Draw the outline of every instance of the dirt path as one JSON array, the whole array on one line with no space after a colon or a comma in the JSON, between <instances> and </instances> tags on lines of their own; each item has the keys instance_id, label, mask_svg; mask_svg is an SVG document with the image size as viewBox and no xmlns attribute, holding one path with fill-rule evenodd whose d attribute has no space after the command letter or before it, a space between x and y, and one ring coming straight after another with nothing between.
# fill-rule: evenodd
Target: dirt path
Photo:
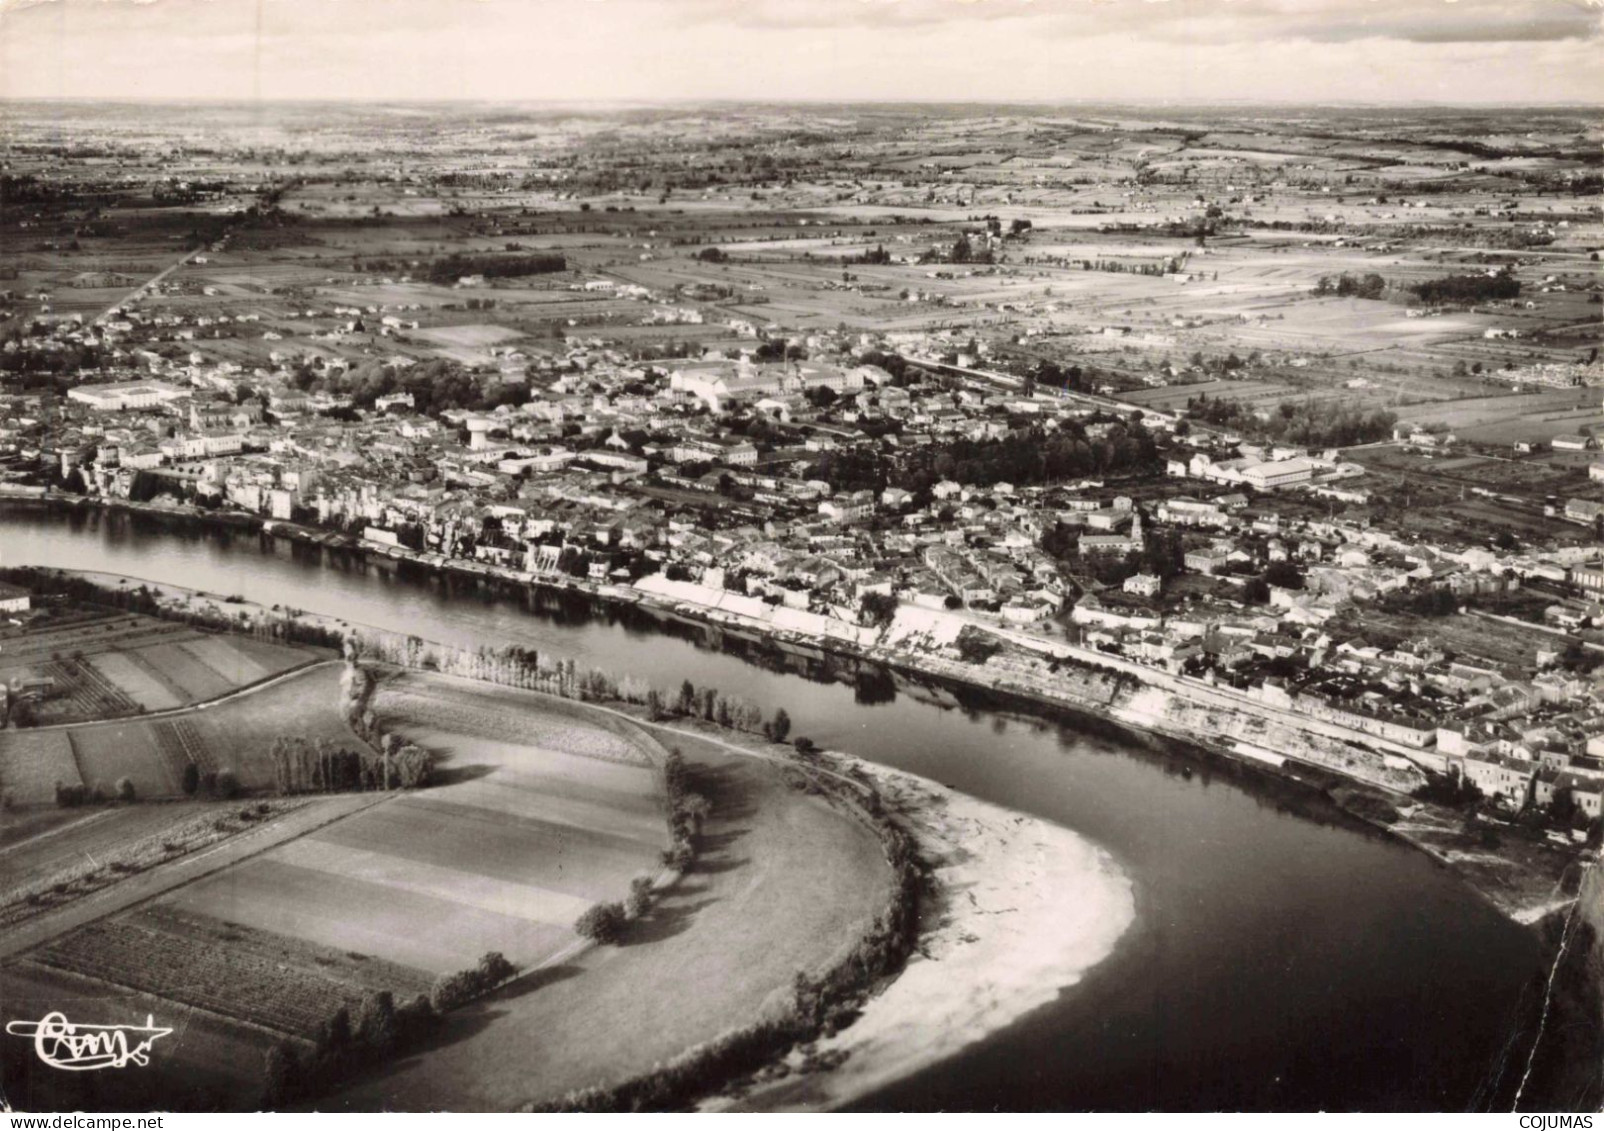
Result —
<instances>
[{"instance_id":1,"label":"dirt path","mask_svg":"<svg viewBox=\"0 0 1604 1131\"><path fill-rule=\"evenodd\" d=\"M343 663L338 660L315 660L240 687L213 698L175 707L106 719L52 724L30 728L34 731L75 730L107 726L120 726L183 715L221 705L266 690L291 679L302 677L321 668Z\"/></svg>"}]
</instances>

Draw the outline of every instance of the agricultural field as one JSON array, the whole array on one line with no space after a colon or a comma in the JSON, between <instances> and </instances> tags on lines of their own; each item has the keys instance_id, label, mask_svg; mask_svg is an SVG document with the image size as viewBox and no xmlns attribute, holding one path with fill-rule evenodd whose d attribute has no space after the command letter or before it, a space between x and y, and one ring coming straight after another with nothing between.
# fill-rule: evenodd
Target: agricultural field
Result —
<instances>
[{"instance_id":1,"label":"agricultural field","mask_svg":"<svg viewBox=\"0 0 1604 1131\"><path fill-rule=\"evenodd\" d=\"M1521 395L1482 396L1417 405L1404 405L1396 410L1400 420L1412 424L1440 425L1461 435L1470 429L1495 428L1500 425L1519 427L1524 420L1540 421L1553 416L1568 417L1571 413L1600 408L1601 402L1600 391L1584 388L1543 390ZM1488 438L1496 440L1505 438L1493 432ZM1516 437L1512 434L1508 438L1511 442Z\"/></svg>"},{"instance_id":2,"label":"agricultural field","mask_svg":"<svg viewBox=\"0 0 1604 1131\"><path fill-rule=\"evenodd\" d=\"M325 665L289 674L282 682L225 702L167 716L81 724L63 728L0 730L0 786L18 807L53 803L57 781L113 796L121 779L128 778L138 799L181 798L185 767L192 762L200 773L232 770L245 790L265 789L274 784L269 751L278 736L328 740L348 748L362 745L338 713L338 666ZM196 674L201 661L188 652L153 649L155 658L137 657L143 671L181 674L191 689L208 685L202 681L222 679L209 669L205 677ZM232 684L219 684L213 695L232 689ZM130 654L118 653L116 661L130 660Z\"/></svg>"},{"instance_id":3,"label":"agricultural field","mask_svg":"<svg viewBox=\"0 0 1604 1131\"><path fill-rule=\"evenodd\" d=\"M55 801L55 785L73 786L83 784L71 742L65 730L32 731L13 728L0 731L0 790L10 797L12 805L20 807L50 804Z\"/></svg>"},{"instance_id":4,"label":"agricultural field","mask_svg":"<svg viewBox=\"0 0 1604 1131\"><path fill-rule=\"evenodd\" d=\"M401 1002L428 991L433 980L420 971L216 919L187 913L159 904L93 923L31 952L29 962L134 989L187 1006L192 1006L291 1036L311 1040L336 1007L344 1003L354 1014L365 994L388 990Z\"/></svg>"},{"instance_id":5,"label":"agricultural field","mask_svg":"<svg viewBox=\"0 0 1604 1131\"><path fill-rule=\"evenodd\" d=\"M473 965L486 950L498 950L528 968L574 943L572 921L595 901L621 898L635 876L655 874L667 836L656 763L662 749L630 723L528 693L444 677L407 674L387 677L373 704L386 728L433 751L442 784L409 795L396 795L255 855L247 855L154 899L56 935L0 972L0 985L23 1001L36 1000L40 987L82 983L108 986L112 997L147 1002L158 1017L202 1016L229 1040L259 1049L232 1083L231 1107L253 1086L264 1038L277 1034L308 1038L335 1007L382 988L402 1000L428 989L437 975ZM19 883L72 866L85 855L171 835L171 818L195 818L209 803L117 807L58 822L22 817L10 843L0 825L0 866ZM262 722L304 698L309 683L333 705L333 664L213 709L205 722L239 733L243 704ZM834 883L827 853L817 866L821 883ZM739 885L770 891L759 872ZM769 835L796 836L787 817ZM817 945L801 934L779 949ZM812 848L841 840L838 829ZM745 974L732 982L749 995Z\"/></svg>"},{"instance_id":6,"label":"agricultural field","mask_svg":"<svg viewBox=\"0 0 1604 1131\"><path fill-rule=\"evenodd\" d=\"M118 851L147 842L158 843L188 823L222 816L240 809L239 803L197 801L183 804L143 804L87 809L56 809L0 814L0 892L10 892L93 860L105 861Z\"/></svg>"},{"instance_id":7,"label":"agricultural field","mask_svg":"<svg viewBox=\"0 0 1604 1131\"><path fill-rule=\"evenodd\" d=\"M179 732L177 736L189 758L204 768L232 768L245 790L270 788L274 782L270 753L274 741L281 736L318 740L324 737L339 747L360 748L361 740L349 729L339 711L339 664L324 664L291 674L275 684L216 705L202 707L173 720Z\"/></svg>"},{"instance_id":8,"label":"agricultural field","mask_svg":"<svg viewBox=\"0 0 1604 1131\"><path fill-rule=\"evenodd\" d=\"M42 1111L254 1110L261 1091L261 1067L266 1051L281 1038L275 1034L163 997L33 963L23 962L0 966L0 1021L35 1020L54 1010L88 1024L143 1024L148 1016L173 1033L152 1046L150 1067L123 1071L62 1072L41 1065L23 1041L7 1040L21 1055L6 1051L7 1101L20 1110Z\"/></svg>"},{"instance_id":9,"label":"agricultural field","mask_svg":"<svg viewBox=\"0 0 1604 1131\"><path fill-rule=\"evenodd\" d=\"M440 677L408 674L387 679L372 705L383 727L433 752L444 784L396 798L173 893L164 905L440 974L469 966L488 950L500 950L516 963L534 963L573 942L572 923L592 902L620 898L635 876L654 873L666 836L656 771L638 739L597 724L565 707L531 694ZM196 725L215 745L221 732L254 735L236 754L244 778L255 772L254 744L267 745L273 720L306 689L271 689L207 713ZM325 678L332 707L333 668ZM249 706L253 723L239 713Z\"/></svg>"},{"instance_id":10,"label":"agricultural field","mask_svg":"<svg viewBox=\"0 0 1604 1131\"><path fill-rule=\"evenodd\" d=\"M44 679L52 682L31 709L37 725L77 722L167 710L216 697L314 661L314 652L237 635L204 633L168 621L91 609L65 608L0 633L0 679L16 690L25 680Z\"/></svg>"},{"instance_id":11,"label":"agricultural field","mask_svg":"<svg viewBox=\"0 0 1604 1131\"><path fill-rule=\"evenodd\" d=\"M713 803L700 861L679 885L668 891L628 945L587 952L451 1015L440 1043L426 1058L375 1074L334 1095L323 1106L329 1110L499 1110L634 1075L745 1020L756 1020L788 995L796 972L826 969L861 934L888 894L889 873L874 835L818 798L790 788L778 767L729 752L692 735L663 737L683 750L693 769L693 782Z\"/></svg>"}]
</instances>

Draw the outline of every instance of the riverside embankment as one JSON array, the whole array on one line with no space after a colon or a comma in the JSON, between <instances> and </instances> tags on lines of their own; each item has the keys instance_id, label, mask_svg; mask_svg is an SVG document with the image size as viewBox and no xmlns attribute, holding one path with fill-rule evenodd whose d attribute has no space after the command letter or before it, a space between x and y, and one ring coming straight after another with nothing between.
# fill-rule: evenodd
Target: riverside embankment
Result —
<instances>
[{"instance_id":1,"label":"riverside embankment","mask_svg":"<svg viewBox=\"0 0 1604 1131\"><path fill-rule=\"evenodd\" d=\"M1132 882L1137 916L1113 954L1048 1003L937 1065L871 1095L865 1105L908 1108L1305 1109L1505 1107L1513 1090L1505 1050L1530 1045L1515 1006L1545 969L1545 951L1533 933L1503 917L1426 856L1380 835L1305 787L1065 708L1049 711L1012 695L747 640L661 612L410 567L260 534L99 510L63 512L0 506L0 553L5 561L180 580L189 586L473 647L488 640L539 650L671 688L686 680L790 712L796 735L940 782L984 802L1068 828L1107 849Z\"/></svg>"}]
</instances>

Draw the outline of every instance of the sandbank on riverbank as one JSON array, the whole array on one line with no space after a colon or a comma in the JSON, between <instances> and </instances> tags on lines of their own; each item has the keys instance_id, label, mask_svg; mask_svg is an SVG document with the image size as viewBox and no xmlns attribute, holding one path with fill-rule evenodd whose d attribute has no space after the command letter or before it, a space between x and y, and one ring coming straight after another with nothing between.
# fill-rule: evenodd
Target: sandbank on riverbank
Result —
<instances>
[{"instance_id":1,"label":"sandbank on riverbank","mask_svg":"<svg viewBox=\"0 0 1604 1131\"><path fill-rule=\"evenodd\" d=\"M896 818L917 838L936 884L923 909L919 947L900 976L867 1004L858 1020L834 1037L816 1042L812 1055L839 1065L829 1072L798 1073L807 1056L800 1051L761 1075L757 1084L737 1099L719 1099L706 1107L771 1110L814 1110L838 1107L948 1057L1053 1000L1111 953L1136 916L1132 884L1109 853L1070 830L969 797L917 776L863 763Z\"/></svg>"}]
</instances>

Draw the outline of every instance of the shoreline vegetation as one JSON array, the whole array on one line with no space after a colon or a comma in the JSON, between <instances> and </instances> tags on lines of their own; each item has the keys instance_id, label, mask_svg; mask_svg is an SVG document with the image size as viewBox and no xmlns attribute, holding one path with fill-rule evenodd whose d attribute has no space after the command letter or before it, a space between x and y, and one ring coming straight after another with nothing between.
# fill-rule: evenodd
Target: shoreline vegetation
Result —
<instances>
[{"instance_id":1,"label":"shoreline vegetation","mask_svg":"<svg viewBox=\"0 0 1604 1131\"><path fill-rule=\"evenodd\" d=\"M348 669L369 674L342 679L341 711L360 720L374 684L372 664L463 677L556 695L667 737L683 735L778 765L788 788L820 798L831 808L868 829L880 844L892 877L884 904L863 933L823 972L799 972L785 999L758 1018L692 1048L644 1075L526 1103L529 1111L664 1110L708 1103L723 1107L767 1096L780 1080L808 1081L804 1098L776 1094L776 1107L835 1107L945 1058L1050 1001L1109 953L1135 917L1131 884L1105 852L1068 830L963 796L933 782L819 749L805 737L792 738L783 708L768 720L755 706L686 684L673 699L637 680L577 669L573 663L517 649L462 649L367 627L345 626ZM16 570L7 573L47 589L64 581L76 598L116 597L137 603L143 611L204 624L209 616L194 604L207 598L178 586L162 586L165 595L186 594L187 611L176 610L143 586L107 587L105 575ZM307 1098L359 1067L361 1055L301 1058L276 1045L267 1066L267 1095ZM694 834L684 789L673 788L673 752L665 771L673 845L663 858L669 869L694 868ZM266 614L258 605L224 599L217 628L238 628L240 614ZM298 630L327 644L335 629L315 616ZM1067 925L1062 897L1067 890L1081 896ZM925 1027L933 1007L942 1019L939 1039Z\"/></svg>"},{"instance_id":2,"label":"shoreline vegetation","mask_svg":"<svg viewBox=\"0 0 1604 1131\"><path fill-rule=\"evenodd\" d=\"M1296 716L1206 688L1196 702L1173 690L1174 677L1107 656L1088 659L1065 647L1051 665L1062 685L1051 689L1011 673L905 650L868 649L831 638L790 639L749 625L729 623L683 602L575 578L532 575L479 563L364 543L351 537L237 512L211 511L51 494L20 501L49 508L129 510L206 526L218 524L474 579L479 583L574 595L616 606L636 607L779 647L793 646L890 670L934 684L960 687L1015 704L1034 714L1068 713L1108 723L1137 735L1154 735L1318 792L1356 820L1421 851L1452 872L1507 917L1529 928L1573 905L1579 866L1556 871L1541 848L1526 852L1482 822L1475 829L1453 809L1419 803L1408 790L1421 771L1398 772L1399 751L1377 751L1365 736L1320 723L1300 732ZM287 640L328 646L329 634L348 630L383 631L300 610L272 610ZM235 616L249 606L236 597L218 597ZM126 578L174 594L192 592L182 587ZM54 571L92 579L92 571ZM20 500L0 494L0 504Z\"/></svg>"}]
</instances>

